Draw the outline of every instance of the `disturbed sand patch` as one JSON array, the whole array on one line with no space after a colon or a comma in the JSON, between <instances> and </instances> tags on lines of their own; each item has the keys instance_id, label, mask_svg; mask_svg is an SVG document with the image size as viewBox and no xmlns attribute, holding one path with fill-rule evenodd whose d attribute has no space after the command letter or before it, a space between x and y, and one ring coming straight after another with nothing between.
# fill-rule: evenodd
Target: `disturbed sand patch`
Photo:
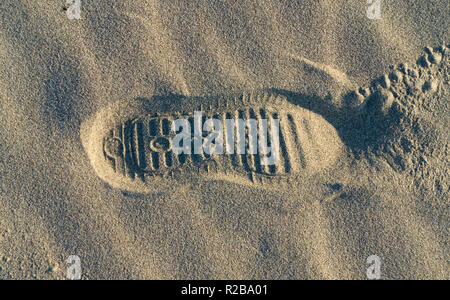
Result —
<instances>
[{"instance_id":1,"label":"disturbed sand patch","mask_svg":"<svg viewBox=\"0 0 450 300\"><path fill-rule=\"evenodd\" d=\"M85 149L98 176L114 187L124 190L144 193L175 185L188 185L200 180L221 180L270 188L291 184L301 179L310 178L326 169L330 169L345 151L356 158L363 156L372 164L381 159L386 161L393 169L405 171L413 166L420 166L431 150L444 157L443 162L448 164L441 146L434 144L446 141L435 137L432 143L434 128L432 124L413 112L429 104L425 103L437 93L443 93L448 87L448 54L446 45L435 48L427 48L425 54L413 65L402 64L391 68L391 72L373 81L371 86L347 93L337 102L343 104L325 118L309 109L304 108L288 97L274 93L252 93L239 96L201 98L178 96L118 102L100 111L83 125L82 138ZM274 118L280 121L280 163L274 166L262 165L260 154L206 155L177 155L170 151L171 121L181 117L192 120L195 110L203 112L205 120L210 117L224 120L228 118ZM436 180L436 188L442 191L446 185L445 181ZM350 116L344 124L339 119L341 115ZM154 142L160 142L162 148L155 147ZM247 131L245 138L248 143L249 137ZM418 173L417 168L409 173Z\"/></svg>"}]
</instances>

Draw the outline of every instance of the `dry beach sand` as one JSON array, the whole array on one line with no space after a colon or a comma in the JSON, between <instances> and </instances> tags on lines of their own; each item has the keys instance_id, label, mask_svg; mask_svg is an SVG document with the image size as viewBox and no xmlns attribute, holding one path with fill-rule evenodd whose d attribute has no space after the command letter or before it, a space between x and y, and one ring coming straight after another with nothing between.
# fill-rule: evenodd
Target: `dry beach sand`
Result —
<instances>
[{"instance_id":1,"label":"dry beach sand","mask_svg":"<svg viewBox=\"0 0 450 300\"><path fill-rule=\"evenodd\" d=\"M1 0L0 13L0 279L66 279L67 258L73 254L81 258L83 279L366 279L367 258L374 254L381 258L381 279L449 279L448 209L449 177L449 34L450 7L448 1L382 1L382 19L368 19L365 0L233 1L93 1L81 0L81 19L69 20L65 1ZM231 166L221 156L215 157L215 171L173 167L176 173L132 179L116 172L105 158L102 144L115 125L165 109L168 114L206 104L205 112L215 113L226 106L234 110L255 108L272 111L297 124L299 131L282 146L285 166L281 173L265 176Z\"/></svg>"}]
</instances>

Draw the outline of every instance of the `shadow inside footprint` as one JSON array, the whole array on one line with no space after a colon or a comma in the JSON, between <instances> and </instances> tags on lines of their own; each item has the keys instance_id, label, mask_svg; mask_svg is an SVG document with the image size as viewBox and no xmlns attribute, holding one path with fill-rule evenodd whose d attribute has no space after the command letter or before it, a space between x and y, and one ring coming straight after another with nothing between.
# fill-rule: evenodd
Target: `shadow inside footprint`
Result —
<instances>
[{"instance_id":1,"label":"shadow inside footprint","mask_svg":"<svg viewBox=\"0 0 450 300\"><path fill-rule=\"evenodd\" d=\"M346 106L339 108L332 103L331 99L326 99L313 95L302 94L284 90L278 90L274 89L273 91L279 94L286 96L291 103L312 111L320 115L335 127L344 144L356 153L370 149L374 149L379 148L392 133L393 129L398 125L402 115L395 103L387 109L384 108L383 101L384 95L377 93L372 94L366 101L364 106L356 107ZM350 102L345 99L352 97L351 93L343 95L344 103Z\"/></svg>"}]
</instances>

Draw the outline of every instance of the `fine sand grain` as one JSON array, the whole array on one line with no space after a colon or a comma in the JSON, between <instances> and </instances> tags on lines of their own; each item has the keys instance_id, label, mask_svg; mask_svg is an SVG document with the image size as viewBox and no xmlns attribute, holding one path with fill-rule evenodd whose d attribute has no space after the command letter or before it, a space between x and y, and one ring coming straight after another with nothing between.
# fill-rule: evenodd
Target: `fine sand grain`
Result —
<instances>
[{"instance_id":1,"label":"fine sand grain","mask_svg":"<svg viewBox=\"0 0 450 300\"><path fill-rule=\"evenodd\" d=\"M367 279L367 258L376 254L381 260L381 279L449 279L448 225L449 221L449 48L450 8L447 1L382 1L381 19L368 19L366 1L353 0L255 1L81 1L81 19L69 20L65 1L1 0L0 13L0 279L65 279L68 256L77 255L81 260L83 279ZM264 166L257 156L219 155L181 160L169 153L164 125L149 126L145 132L156 130L157 134L142 134L142 124L162 123L180 116L190 117L198 109L208 116L269 117L281 120L280 164L274 168Z\"/></svg>"}]
</instances>

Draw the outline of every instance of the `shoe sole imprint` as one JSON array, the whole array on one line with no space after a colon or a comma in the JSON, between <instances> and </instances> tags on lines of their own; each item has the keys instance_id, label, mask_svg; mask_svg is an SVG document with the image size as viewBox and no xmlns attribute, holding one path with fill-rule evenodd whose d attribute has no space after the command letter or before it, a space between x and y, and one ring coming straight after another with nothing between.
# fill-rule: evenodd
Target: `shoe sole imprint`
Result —
<instances>
[{"instance_id":1,"label":"shoe sole imprint","mask_svg":"<svg viewBox=\"0 0 450 300\"><path fill-rule=\"evenodd\" d=\"M83 143L93 166L99 176L114 187L135 192L151 192L181 184L188 184L198 179L209 180L213 179L252 184L278 183L301 176L311 176L329 166L336 160L342 149L342 143L334 127L319 115L290 103L285 97L270 93L253 93L232 97L199 98L187 97L170 99L169 97L156 99L146 105L131 102L127 103L119 102L99 112L94 119L86 123L82 132ZM275 165L262 165L260 154L175 154L172 150L171 142L176 133L171 130L172 122L179 118L189 120L193 137L194 111L202 111L204 121L210 118L220 119L225 125L225 119L267 119L270 128L271 120L278 120L280 125L279 136L279 159ZM249 138L247 129L244 137L240 137L237 128L233 131L235 144L241 138L245 138L247 151ZM226 136L230 134L223 125L225 144ZM267 135L269 142L271 132L269 127ZM209 134L203 131L203 139Z\"/></svg>"}]
</instances>

